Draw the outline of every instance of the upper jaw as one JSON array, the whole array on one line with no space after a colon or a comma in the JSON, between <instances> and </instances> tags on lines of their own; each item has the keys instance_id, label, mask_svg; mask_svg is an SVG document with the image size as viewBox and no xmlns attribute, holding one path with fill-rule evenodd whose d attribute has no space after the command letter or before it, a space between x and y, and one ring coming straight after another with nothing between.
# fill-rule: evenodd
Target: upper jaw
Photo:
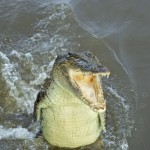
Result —
<instances>
[{"instance_id":1,"label":"upper jaw","mask_svg":"<svg viewBox=\"0 0 150 150\"><path fill-rule=\"evenodd\" d=\"M97 72L99 73L94 73L93 76L96 76L105 77L109 78L110 74L110 72ZM85 74L89 74L88 71L87 73L83 73Z\"/></svg>"},{"instance_id":2,"label":"upper jaw","mask_svg":"<svg viewBox=\"0 0 150 150\"><path fill-rule=\"evenodd\" d=\"M109 78L110 74L110 72L108 71L106 72L99 72L95 73L87 72L83 72L83 75L87 75L92 74L94 76L106 77Z\"/></svg>"}]
</instances>

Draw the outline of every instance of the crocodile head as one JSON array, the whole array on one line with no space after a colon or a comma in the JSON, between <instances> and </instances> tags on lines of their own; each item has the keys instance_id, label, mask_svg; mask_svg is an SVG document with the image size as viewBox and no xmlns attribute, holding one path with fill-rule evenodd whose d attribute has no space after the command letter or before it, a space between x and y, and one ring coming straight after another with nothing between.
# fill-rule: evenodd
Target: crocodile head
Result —
<instances>
[{"instance_id":1,"label":"crocodile head","mask_svg":"<svg viewBox=\"0 0 150 150\"><path fill-rule=\"evenodd\" d=\"M103 112L106 110L106 103L104 99L102 87L101 82L101 77L105 77L103 76L109 77L110 72L109 71L106 67L101 64L100 64L99 60L95 56L88 52L85 52L81 53L68 53L63 55L59 55L56 59L54 66L54 68L58 68L56 69L62 72L62 76L64 76L68 79L69 79L70 84L73 88L75 90L74 93L79 96L82 101L93 109L94 111Z\"/></svg>"}]
</instances>

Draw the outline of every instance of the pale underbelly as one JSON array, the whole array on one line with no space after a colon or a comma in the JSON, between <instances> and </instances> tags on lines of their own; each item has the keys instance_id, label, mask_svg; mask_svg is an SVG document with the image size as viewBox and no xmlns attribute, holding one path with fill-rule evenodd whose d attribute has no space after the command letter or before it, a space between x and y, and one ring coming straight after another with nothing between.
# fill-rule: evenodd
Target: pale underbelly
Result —
<instances>
[{"instance_id":1,"label":"pale underbelly","mask_svg":"<svg viewBox=\"0 0 150 150\"><path fill-rule=\"evenodd\" d=\"M77 147L90 144L96 141L100 134L101 129L100 126L99 120L98 113L95 112L91 110L86 107L82 107L78 106L76 107L64 106L66 107L63 106L59 107L46 107L48 108L42 110L42 114L43 120L42 119L43 134L45 138L50 144L61 147L71 147L69 148Z\"/></svg>"}]
</instances>

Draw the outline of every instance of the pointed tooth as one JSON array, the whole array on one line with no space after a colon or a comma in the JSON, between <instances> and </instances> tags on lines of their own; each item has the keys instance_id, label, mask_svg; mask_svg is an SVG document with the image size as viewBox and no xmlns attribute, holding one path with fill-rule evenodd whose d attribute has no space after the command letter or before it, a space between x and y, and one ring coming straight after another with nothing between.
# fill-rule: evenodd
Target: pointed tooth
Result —
<instances>
[{"instance_id":1,"label":"pointed tooth","mask_svg":"<svg viewBox=\"0 0 150 150\"><path fill-rule=\"evenodd\" d=\"M107 80L109 77L109 75L107 75Z\"/></svg>"}]
</instances>

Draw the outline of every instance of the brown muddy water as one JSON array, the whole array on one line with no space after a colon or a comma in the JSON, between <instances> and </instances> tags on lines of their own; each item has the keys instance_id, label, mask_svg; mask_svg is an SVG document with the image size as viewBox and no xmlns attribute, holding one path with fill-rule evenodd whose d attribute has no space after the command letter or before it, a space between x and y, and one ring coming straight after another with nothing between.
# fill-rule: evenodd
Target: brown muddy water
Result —
<instances>
[{"instance_id":1,"label":"brown muddy water","mask_svg":"<svg viewBox=\"0 0 150 150\"><path fill-rule=\"evenodd\" d=\"M48 77L57 54L73 51L72 52L90 51L100 59L101 63L107 66L111 70L111 75L109 79L103 79L103 85L105 97L107 101L107 132L101 135L106 150L150 150L150 108L150 45L150 1L146 0L141 1L137 0L127 1L119 0L110 0L106 1L102 0L69 0L52 0L1 0L0 3L0 96L0 150L36 150L59 149L49 145L42 137L34 138L38 130L38 127L33 126L33 119L32 115L34 102L37 94L39 90L39 86L46 77ZM101 139L96 143L87 147L77 148L80 149L100 149L100 145Z\"/></svg>"}]
</instances>

